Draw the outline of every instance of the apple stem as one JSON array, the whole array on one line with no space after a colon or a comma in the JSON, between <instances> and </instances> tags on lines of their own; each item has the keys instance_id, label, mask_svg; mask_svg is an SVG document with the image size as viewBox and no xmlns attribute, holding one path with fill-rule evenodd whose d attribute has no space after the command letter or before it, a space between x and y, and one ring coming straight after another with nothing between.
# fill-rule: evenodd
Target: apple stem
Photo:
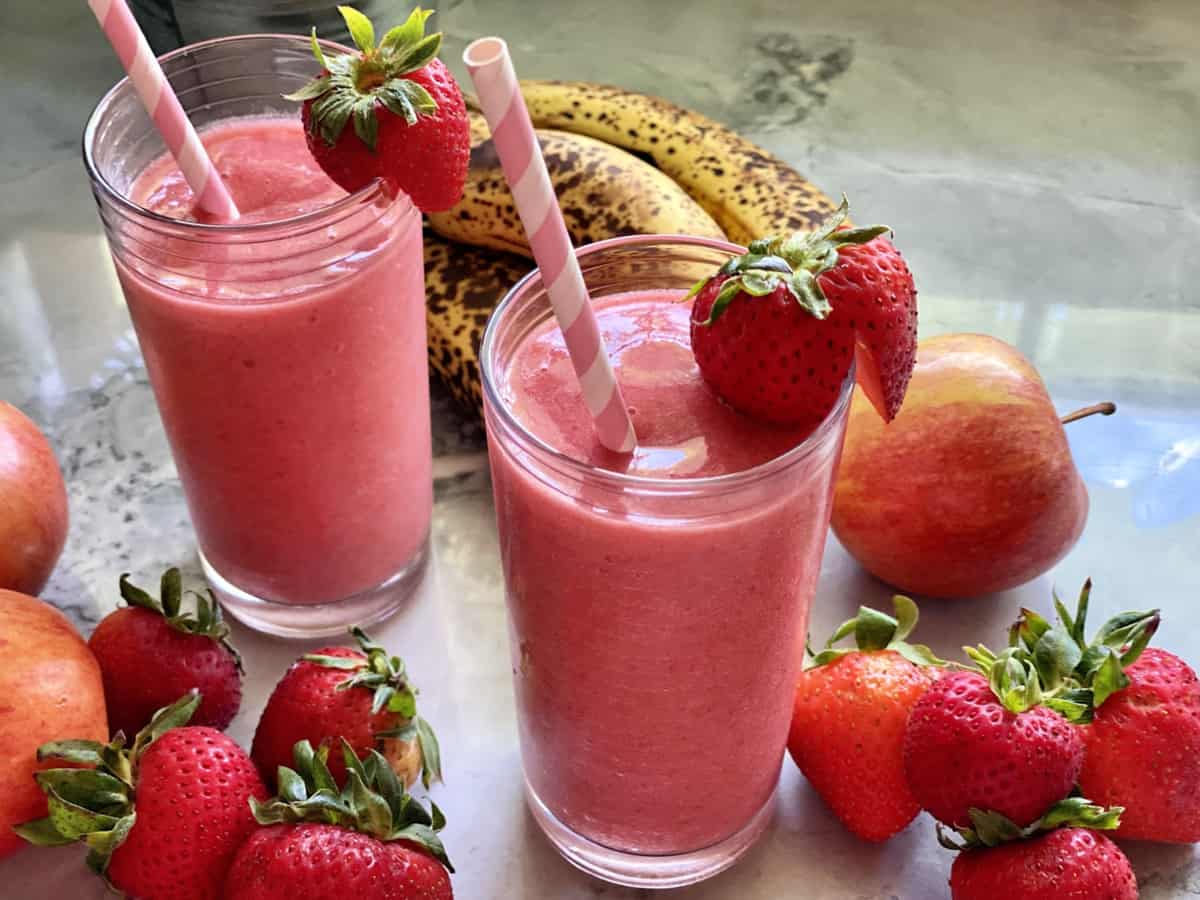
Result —
<instances>
[{"instance_id":1,"label":"apple stem","mask_svg":"<svg viewBox=\"0 0 1200 900\"><path fill-rule=\"evenodd\" d=\"M1062 417L1061 421L1063 425L1097 414L1108 416L1116 412L1117 406L1112 402L1105 401L1081 408L1070 413Z\"/></svg>"}]
</instances>

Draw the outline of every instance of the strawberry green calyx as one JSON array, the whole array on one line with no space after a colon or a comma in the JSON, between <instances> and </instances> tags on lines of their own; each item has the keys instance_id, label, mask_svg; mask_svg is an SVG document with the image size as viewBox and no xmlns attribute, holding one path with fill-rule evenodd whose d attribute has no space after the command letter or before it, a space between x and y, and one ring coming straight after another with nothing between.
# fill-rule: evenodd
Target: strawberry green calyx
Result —
<instances>
[{"instance_id":1,"label":"strawberry green calyx","mask_svg":"<svg viewBox=\"0 0 1200 900\"><path fill-rule=\"evenodd\" d=\"M398 727L374 733L376 737L418 742L422 758L422 782L427 789L433 780L442 781L439 744L433 729L426 720L417 714L416 697L417 691L409 682L404 662L400 657L389 654L383 646L376 643L360 628L356 626L350 629L350 633L357 641L366 659L307 654L302 659L325 667L345 670L354 673L337 685L337 690L360 688L374 692L371 711L373 715L385 710L398 716L403 722Z\"/></svg>"},{"instance_id":2,"label":"strawberry green calyx","mask_svg":"<svg viewBox=\"0 0 1200 900\"><path fill-rule=\"evenodd\" d=\"M404 76L424 67L436 58L441 45L442 33L425 34L425 22L433 12L415 8L405 23L389 30L377 44L373 25L362 13L348 6L338 6L339 10L359 52L328 56L321 49L314 29L312 33L313 52L323 71L320 75L286 98L295 101L312 101L312 125L328 146L336 144L347 122L352 120L355 133L368 148L374 151L378 132L378 114L380 105L413 126L421 115L433 115L438 105L423 86Z\"/></svg>"},{"instance_id":3,"label":"strawberry green calyx","mask_svg":"<svg viewBox=\"0 0 1200 900\"><path fill-rule=\"evenodd\" d=\"M975 664L980 673L986 677L993 693L1005 708L1016 715L1040 705L1056 708L1052 702L1054 696L1044 691L1037 671L1026 654L1018 648L1008 648L996 654L982 644L975 647L963 647L964 652Z\"/></svg>"},{"instance_id":4,"label":"strawberry green calyx","mask_svg":"<svg viewBox=\"0 0 1200 900\"><path fill-rule=\"evenodd\" d=\"M244 672L241 656L230 640L230 630L223 619L220 607L212 591L207 590L207 597L196 591L183 592L181 571L173 566L164 572L160 580L160 599L155 599L146 591L132 584L127 573L121 575L119 581L120 596L129 606L146 610L162 616L173 629L184 634L208 637L216 641L232 655L239 672ZM181 604L186 593L194 597L194 612L184 611Z\"/></svg>"},{"instance_id":5,"label":"strawberry green calyx","mask_svg":"<svg viewBox=\"0 0 1200 900\"><path fill-rule=\"evenodd\" d=\"M893 650L916 665L945 666L945 661L940 659L926 646L906 642L918 622L919 612L914 600L906 596L896 595L892 597L895 617L866 606L860 606L857 616L842 623L828 640L823 650L813 656L813 667L823 666L847 654L860 651ZM855 648L834 648L833 644L851 635L855 636Z\"/></svg>"},{"instance_id":6,"label":"strawberry green calyx","mask_svg":"<svg viewBox=\"0 0 1200 900\"><path fill-rule=\"evenodd\" d=\"M1124 807L1102 807L1080 796L1071 796L1057 803L1040 818L1025 828L1021 828L1000 813L972 808L969 812L972 823L970 827L954 829L959 840L949 836L941 824L936 825L939 844L949 850L964 850L998 846L1003 843L1025 839L1060 828L1084 828L1092 830L1116 830L1119 826Z\"/></svg>"},{"instance_id":7,"label":"strawberry green calyx","mask_svg":"<svg viewBox=\"0 0 1200 900\"><path fill-rule=\"evenodd\" d=\"M1033 610L1023 608L1009 635L1010 646L1025 654L1035 667L1043 684L1058 693L1058 698L1079 707L1072 721L1089 722L1094 712L1112 695L1130 684L1123 670L1137 660L1156 632L1161 621L1159 610L1129 611L1118 614L1106 622L1089 643L1085 634L1092 584L1089 578L1083 586L1073 616L1057 595L1053 598L1058 620L1053 625Z\"/></svg>"},{"instance_id":8,"label":"strawberry green calyx","mask_svg":"<svg viewBox=\"0 0 1200 900\"><path fill-rule=\"evenodd\" d=\"M59 846L83 840L89 848L87 863L94 872L104 875L113 852L123 843L135 823L134 790L138 763L148 748L168 730L186 725L200 703L200 694L194 689L169 706L159 710L128 748L123 732L118 732L108 744L83 740L52 741L38 748L38 762L55 759L88 768L52 768L35 772L36 781L47 798L49 816L14 826L14 832L35 846Z\"/></svg>"},{"instance_id":9,"label":"strawberry green calyx","mask_svg":"<svg viewBox=\"0 0 1200 900\"><path fill-rule=\"evenodd\" d=\"M263 803L251 797L250 804L256 820L263 825L309 822L340 826L370 835L381 841L409 841L424 848L450 871L454 871L438 833L445 826L445 817L431 800L429 810L409 794L384 757L374 749L360 760L344 738L340 744L347 771L345 784L339 789L327 766L329 747L324 744L315 751L307 740L298 741L293 750L296 769L279 766L277 776L278 796Z\"/></svg>"},{"instance_id":10,"label":"strawberry green calyx","mask_svg":"<svg viewBox=\"0 0 1200 900\"><path fill-rule=\"evenodd\" d=\"M847 199L844 194L840 206L814 231L797 233L785 238L769 237L751 241L746 254L729 260L718 272L718 276L729 276L722 284L704 325L711 325L720 317L740 291L752 296L767 296L783 285L799 305L817 319L825 319L832 310L817 277L837 265L839 247L854 244L864 244L891 230L882 225L859 228L843 228L849 212ZM693 286L685 300L695 296L709 280L705 279Z\"/></svg>"}]
</instances>

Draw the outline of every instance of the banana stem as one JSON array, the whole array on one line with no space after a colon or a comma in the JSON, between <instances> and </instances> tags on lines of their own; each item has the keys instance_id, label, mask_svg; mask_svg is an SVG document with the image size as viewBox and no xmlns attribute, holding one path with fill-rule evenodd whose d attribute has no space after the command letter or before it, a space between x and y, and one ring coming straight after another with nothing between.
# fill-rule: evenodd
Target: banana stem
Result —
<instances>
[{"instance_id":1,"label":"banana stem","mask_svg":"<svg viewBox=\"0 0 1200 900\"><path fill-rule=\"evenodd\" d=\"M1112 402L1105 401L1081 408L1066 415L1061 418L1061 423L1065 425L1075 421L1097 414L1108 416L1116 412L1117 406Z\"/></svg>"}]
</instances>

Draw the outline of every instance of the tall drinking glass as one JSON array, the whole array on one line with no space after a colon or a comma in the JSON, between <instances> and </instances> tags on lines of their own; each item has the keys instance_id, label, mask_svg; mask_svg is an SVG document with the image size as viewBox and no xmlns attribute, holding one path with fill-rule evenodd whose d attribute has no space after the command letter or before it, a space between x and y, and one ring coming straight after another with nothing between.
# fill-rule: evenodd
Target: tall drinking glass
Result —
<instances>
[{"instance_id":1,"label":"tall drinking glass","mask_svg":"<svg viewBox=\"0 0 1200 900\"><path fill-rule=\"evenodd\" d=\"M559 452L523 418L523 379L539 367L518 362L521 350L553 324L544 284L536 270L510 291L488 325L481 352L487 430L508 609L514 678L527 797L533 815L560 852L582 869L619 884L668 888L699 881L732 864L760 834L770 817L830 514L833 477L844 434L852 374L826 421L800 445L754 468L711 477L642 477L600 468ZM730 245L701 239L654 236L615 239L583 247L577 254L594 304L632 292L672 292L677 297L740 250ZM654 372L637 369L626 377L654 378Z\"/></svg>"},{"instance_id":2,"label":"tall drinking glass","mask_svg":"<svg viewBox=\"0 0 1200 900\"><path fill-rule=\"evenodd\" d=\"M430 428L420 214L405 196L391 196L377 183L309 210L249 224L205 224L160 216L131 199L138 178L166 149L127 79L103 97L85 128L84 157L120 283L134 323L196 531L204 572L231 613L256 628L281 635L326 635L381 619L404 601L418 581L426 559L432 500ZM308 38L249 34L185 47L162 58L163 70L197 128L246 128L242 152L261 153L253 130L296 125L298 105L282 98L315 74ZM259 162L248 191L271 190L274 160Z\"/></svg>"}]
</instances>

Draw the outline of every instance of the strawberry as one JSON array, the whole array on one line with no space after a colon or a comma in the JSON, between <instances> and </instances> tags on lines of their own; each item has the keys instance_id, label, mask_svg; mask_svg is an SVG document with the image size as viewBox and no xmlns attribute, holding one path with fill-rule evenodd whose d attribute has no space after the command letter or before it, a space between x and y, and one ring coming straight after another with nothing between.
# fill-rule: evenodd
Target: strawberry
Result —
<instances>
[{"instance_id":1,"label":"strawberry","mask_svg":"<svg viewBox=\"0 0 1200 900\"><path fill-rule=\"evenodd\" d=\"M255 817L261 825L242 845L228 872L224 900L322 900L342 896L363 900L450 900L453 896L448 870L453 871L437 832L445 820L434 803L429 811L407 793L383 756L372 750L362 760L342 741L343 768L348 775L340 794L327 763L327 747L315 751L305 740L295 747L295 769L280 768L280 796L265 803L252 802Z\"/></svg>"},{"instance_id":2,"label":"strawberry","mask_svg":"<svg viewBox=\"0 0 1200 900\"><path fill-rule=\"evenodd\" d=\"M90 767L40 770L35 777L48 798L50 816L17 827L18 834L32 843L48 847L83 840L89 845L88 864L117 891L140 900L218 900L233 854L256 825L247 801L264 800L268 794L250 759L230 738L210 727L186 725L201 701L194 691L157 713L128 749L119 733L108 746L93 741L61 741L41 746L38 759L58 759Z\"/></svg>"},{"instance_id":3,"label":"strawberry","mask_svg":"<svg viewBox=\"0 0 1200 900\"><path fill-rule=\"evenodd\" d=\"M1146 647L1160 624L1159 610L1122 612L1105 623L1090 642L1084 638L1091 590L1091 581L1084 583L1074 616L1055 598L1058 620L1053 626L1031 610L1024 610L1013 629L1013 640L1026 648L1033 657L1058 663L1044 678L1064 677L1072 689L1063 695L1078 704L1077 720L1084 724L1085 756L1079 779L1081 788L1097 801L1125 807L1118 837L1181 843L1200 842L1200 683L1195 672L1183 661L1167 651Z\"/></svg>"},{"instance_id":4,"label":"strawberry","mask_svg":"<svg viewBox=\"0 0 1200 900\"><path fill-rule=\"evenodd\" d=\"M1072 790L1082 765L1083 741L1079 731L1062 714L1040 703L1043 699L1037 672L1011 647L997 657L982 649L969 651L985 672L961 671L945 675L932 685L915 705L909 719L904 740L905 771L910 788L922 807L942 823L954 826L967 825L971 807L994 810L1024 828Z\"/></svg>"},{"instance_id":5,"label":"strawberry","mask_svg":"<svg viewBox=\"0 0 1200 900\"><path fill-rule=\"evenodd\" d=\"M416 714L416 691L409 682L403 661L372 641L360 628L351 629L362 650L329 646L302 657L289 668L268 699L254 736L251 755L267 783L274 784L276 771L291 760L295 743L305 739L316 745L344 738L359 757L371 750L381 750L399 776L411 785L420 772L426 788L433 779L441 779L440 755L436 736L427 722ZM335 777L340 781L345 775L340 756L329 761Z\"/></svg>"},{"instance_id":6,"label":"strawberry","mask_svg":"<svg viewBox=\"0 0 1200 900\"><path fill-rule=\"evenodd\" d=\"M840 208L814 232L753 241L745 255L730 260L715 274L692 289L691 343L702 376L729 405L755 418L809 430L815 428L834 406L854 358L857 381L882 417L889 422L900 409L916 358L917 306L912 276L894 245L882 235L887 227L845 228L848 206L844 198Z\"/></svg>"},{"instance_id":7,"label":"strawberry","mask_svg":"<svg viewBox=\"0 0 1200 900\"><path fill-rule=\"evenodd\" d=\"M1098 801L1126 807L1117 835L1123 838L1179 843L1200 843L1200 680L1184 661L1165 650L1150 648L1124 670L1129 685L1109 695L1095 711L1092 723L1084 728L1086 746L1083 768L1079 778L1081 789Z\"/></svg>"},{"instance_id":8,"label":"strawberry","mask_svg":"<svg viewBox=\"0 0 1200 900\"><path fill-rule=\"evenodd\" d=\"M1119 808L1107 810L1074 796L1052 808L1040 821L1023 830L1004 818L974 810L972 818L977 828L961 830L965 844L952 843L939 833L945 847L961 849L952 866L950 883L953 900L1136 900L1138 896L1137 882L1128 859L1110 839L1095 829L1113 829L1122 813Z\"/></svg>"},{"instance_id":9,"label":"strawberry","mask_svg":"<svg viewBox=\"0 0 1200 900\"><path fill-rule=\"evenodd\" d=\"M162 575L160 588L161 602L129 582L127 574L120 577L120 594L128 605L115 611L99 622L88 643L101 668L110 732L134 735L148 724L155 713L192 689L198 689L203 699L191 720L192 725L206 725L223 731L238 712L241 701L242 666L240 656L231 643L215 597L195 594L195 613L182 612L182 581L178 568L170 568Z\"/></svg>"},{"instance_id":10,"label":"strawberry","mask_svg":"<svg viewBox=\"0 0 1200 900\"><path fill-rule=\"evenodd\" d=\"M905 780L903 746L906 722L913 706L935 678L939 661L927 647L905 643L917 620L917 607L910 598L894 596L896 618L863 606L858 615L838 628L824 650L802 674L798 683L787 751L813 787L850 831L868 841L884 841L906 827L921 810ZM853 632L857 649L832 649L832 644Z\"/></svg>"},{"instance_id":11,"label":"strawberry","mask_svg":"<svg viewBox=\"0 0 1200 900\"><path fill-rule=\"evenodd\" d=\"M302 113L309 149L320 167L339 185L351 193L379 178L392 189L404 191L422 212L447 210L461 199L466 179L470 150L469 127L464 98L453 76L436 56L441 46L441 33L425 36L425 22L432 13L416 8L405 23L388 31L376 46L374 29L368 18L350 6L338 7L359 52L326 57L313 32L313 50L323 72L287 99L303 102Z\"/></svg>"}]
</instances>

